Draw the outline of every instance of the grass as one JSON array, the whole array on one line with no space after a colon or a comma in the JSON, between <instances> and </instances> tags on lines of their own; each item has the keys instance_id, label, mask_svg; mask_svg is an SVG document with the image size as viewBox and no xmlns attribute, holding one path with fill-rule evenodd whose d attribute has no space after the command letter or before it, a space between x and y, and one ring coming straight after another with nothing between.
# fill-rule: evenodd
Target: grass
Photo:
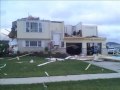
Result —
<instances>
[{"instance_id":1,"label":"grass","mask_svg":"<svg viewBox=\"0 0 120 90\"><path fill-rule=\"evenodd\" d=\"M89 64L81 61L73 60L60 61L62 62L58 61L53 63L50 63L44 66L39 67L37 66L38 64L46 62L46 61L48 61L43 58L34 56L27 56L25 57L21 57L19 61L15 59L16 60L8 60L6 57L4 60L0 60L0 66L4 65L5 63L6 65L6 67L1 69L0 72L0 78L18 77L29 77L42 76L46 76L44 72L46 71L50 74L49 75L55 76L56 75L68 75L83 74L87 74L104 73L111 73L115 71L113 71L101 68L96 66L92 65L91 66L87 71L85 69L87 66ZM29 63L29 62L32 58L34 61L34 63ZM15 63L17 62L24 62L22 63ZM7 75L4 74L6 73Z\"/></svg>"},{"instance_id":2,"label":"grass","mask_svg":"<svg viewBox=\"0 0 120 90\"><path fill-rule=\"evenodd\" d=\"M63 82L50 83L46 83L47 87L48 88L44 88L42 84L38 84L22 85L1 85L0 88L2 90L120 90L120 78L115 78L117 79L103 79L93 80L79 81Z\"/></svg>"}]
</instances>

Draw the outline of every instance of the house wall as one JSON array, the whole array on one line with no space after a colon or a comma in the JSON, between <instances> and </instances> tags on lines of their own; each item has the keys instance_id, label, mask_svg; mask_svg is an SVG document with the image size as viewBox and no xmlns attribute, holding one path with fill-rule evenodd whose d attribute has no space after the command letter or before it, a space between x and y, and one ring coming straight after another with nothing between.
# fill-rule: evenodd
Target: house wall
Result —
<instances>
[{"instance_id":1,"label":"house wall","mask_svg":"<svg viewBox=\"0 0 120 90\"><path fill-rule=\"evenodd\" d=\"M79 23L74 27L76 27L76 31L79 32L77 31L82 30L82 23L81 22Z\"/></svg>"},{"instance_id":2,"label":"house wall","mask_svg":"<svg viewBox=\"0 0 120 90\"><path fill-rule=\"evenodd\" d=\"M53 38L53 34L58 33L60 34L61 40L63 39L64 35L64 22L51 21L50 26L50 36L52 40Z\"/></svg>"},{"instance_id":3,"label":"house wall","mask_svg":"<svg viewBox=\"0 0 120 90\"><path fill-rule=\"evenodd\" d=\"M83 37L90 36L98 36L97 27L98 26L94 26L82 25L82 35Z\"/></svg>"},{"instance_id":4,"label":"house wall","mask_svg":"<svg viewBox=\"0 0 120 90\"><path fill-rule=\"evenodd\" d=\"M49 31L50 26L49 22L41 22L42 24L42 32L26 32L26 21L17 21L17 38L31 38L32 39L36 38L40 39L38 38L45 39L49 39L50 37L50 29ZM38 22L38 21L37 20L37 22Z\"/></svg>"},{"instance_id":5,"label":"house wall","mask_svg":"<svg viewBox=\"0 0 120 90\"><path fill-rule=\"evenodd\" d=\"M66 25L65 28L65 33L68 33L66 34L72 35L73 31L72 28L73 30L73 26L71 25Z\"/></svg>"},{"instance_id":6,"label":"house wall","mask_svg":"<svg viewBox=\"0 0 120 90\"><path fill-rule=\"evenodd\" d=\"M49 44L50 40L44 40L36 39L18 39L18 50L21 52L27 52L25 51L30 52L35 52L33 51L37 52L44 51L44 48L47 47L48 47L48 42ZM36 40L37 42L37 40L41 41L41 47L26 47L25 42L27 40L27 41L32 40Z\"/></svg>"},{"instance_id":7,"label":"house wall","mask_svg":"<svg viewBox=\"0 0 120 90\"><path fill-rule=\"evenodd\" d=\"M22 21L17 21L17 38L26 38L37 39L35 38L40 39L51 39L52 35L51 36L51 32L58 32L62 33L62 38L63 36L64 26L64 22L60 23L48 21L39 21L41 20L35 21L28 21L31 22L39 22L37 23L41 22L42 24L42 32L26 32L26 21L24 21L20 20Z\"/></svg>"}]
</instances>

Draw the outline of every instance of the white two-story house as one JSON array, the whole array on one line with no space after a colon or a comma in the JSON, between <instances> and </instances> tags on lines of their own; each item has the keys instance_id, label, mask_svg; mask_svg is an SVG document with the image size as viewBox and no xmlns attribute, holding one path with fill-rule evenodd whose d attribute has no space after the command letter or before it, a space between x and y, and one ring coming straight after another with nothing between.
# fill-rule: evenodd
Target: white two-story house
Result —
<instances>
[{"instance_id":1,"label":"white two-story house","mask_svg":"<svg viewBox=\"0 0 120 90\"><path fill-rule=\"evenodd\" d=\"M98 46L99 48L99 53L104 54L106 54L106 38L102 38L98 36L98 33L97 26L92 25L83 25L82 23L78 23L78 24L74 26L72 25L64 25L64 21L58 21L42 20L37 17L38 18L30 16L29 17L16 20L17 21L14 21L12 26L14 27L17 32L16 39L17 39L18 51L23 52L37 52L44 51L45 49L45 47L47 47L49 48L52 42L53 47L56 47L57 45L57 51L68 53L73 52L73 53L78 52L79 54L83 53L88 55L91 53L90 48L94 46ZM77 46L77 51L71 51L69 47L71 47L72 46Z\"/></svg>"}]
</instances>

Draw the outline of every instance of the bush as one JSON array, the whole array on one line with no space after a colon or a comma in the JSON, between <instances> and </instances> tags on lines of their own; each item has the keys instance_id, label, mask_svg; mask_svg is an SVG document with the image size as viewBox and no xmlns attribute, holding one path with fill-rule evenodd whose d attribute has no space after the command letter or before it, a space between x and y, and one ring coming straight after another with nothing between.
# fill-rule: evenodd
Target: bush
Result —
<instances>
[{"instance_id":1,"label":"bush","mask_svg":"<svg viewBox=\"0 0 120 90\"><path fill-rule=\"evenodd\" d=\"M48 47L45 47L45 52L48 52Z\"/></svg>"}]
</instances>

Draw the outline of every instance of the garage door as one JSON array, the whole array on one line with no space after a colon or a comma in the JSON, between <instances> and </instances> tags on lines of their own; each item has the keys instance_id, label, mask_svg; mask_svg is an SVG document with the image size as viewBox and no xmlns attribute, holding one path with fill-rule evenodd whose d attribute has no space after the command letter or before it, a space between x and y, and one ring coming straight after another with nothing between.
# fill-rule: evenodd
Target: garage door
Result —
<instances>
[{"instance_id":1,"label":"garage door","mask_svg":"<svg viewBox=\"0 0 120 90\"><path fill-rule=\"evenodd\" d=\"M82 51L82 43L66 43L66 52L71 55L79 55Z\"/></svg>"}]
</instances>

